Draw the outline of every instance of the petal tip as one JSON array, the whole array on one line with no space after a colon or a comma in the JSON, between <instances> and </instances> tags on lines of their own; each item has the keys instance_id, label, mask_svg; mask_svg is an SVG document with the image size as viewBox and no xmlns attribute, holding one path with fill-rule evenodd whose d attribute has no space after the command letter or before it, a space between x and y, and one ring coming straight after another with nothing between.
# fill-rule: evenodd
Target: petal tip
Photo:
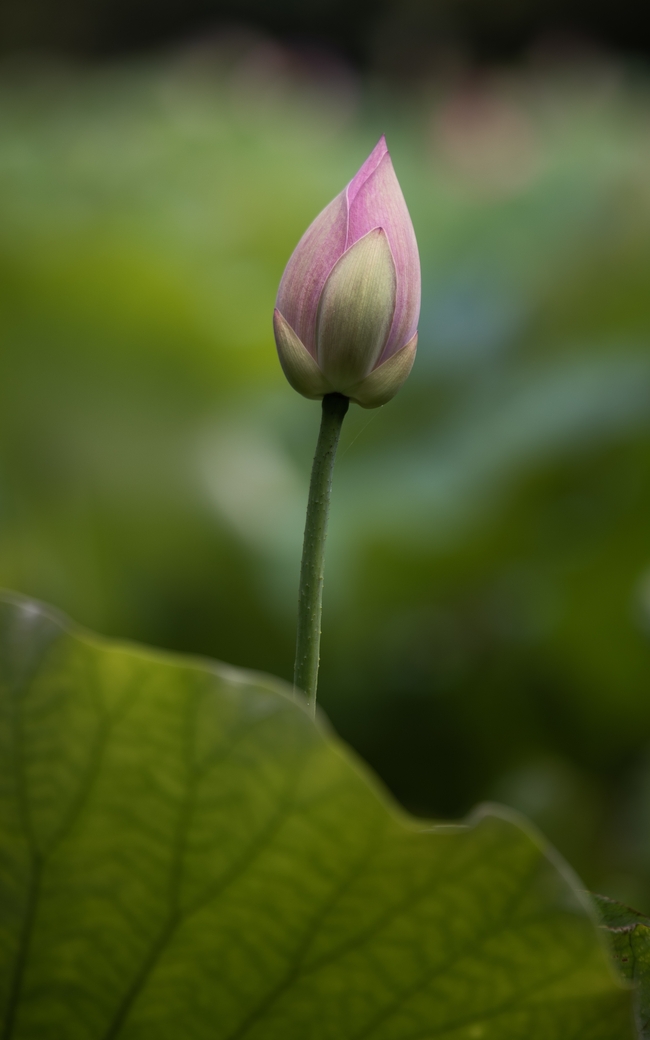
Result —
<instances>
[{"instance_id":1,"label":"petal tip","mask_svg":"<svg viewBox=\"0 0 650 1040\"><path fill-rule=\"evenodd\" d=\"M372 175L388 153L385 137L383 133L378 142L370 153L348 185L346 189L346 195L348 206L351 205L360 189Z\"/></svg>"}]
</instances>

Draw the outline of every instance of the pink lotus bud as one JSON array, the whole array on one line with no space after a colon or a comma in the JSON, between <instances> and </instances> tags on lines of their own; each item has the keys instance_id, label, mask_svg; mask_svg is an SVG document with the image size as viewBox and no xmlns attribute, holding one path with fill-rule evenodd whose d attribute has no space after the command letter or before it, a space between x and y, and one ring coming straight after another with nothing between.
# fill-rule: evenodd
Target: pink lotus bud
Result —
<instances>
[{"instance_id":1,"label":"pink lotus bud","mask_svg":"<svg viewBox=\"0 0 650 1040\"><path fill-rule=\"evenodd\" d=\"M304 234L288 262L279 287L274 316L274 331L281 365L292 388L314 400L334 391L343 394L367 408L380 406L392 398L410 372L415 357L420 300L420 269L417 245L411 220L383 137L349 184L316 218Z\"/></svg>"}]
</instances>

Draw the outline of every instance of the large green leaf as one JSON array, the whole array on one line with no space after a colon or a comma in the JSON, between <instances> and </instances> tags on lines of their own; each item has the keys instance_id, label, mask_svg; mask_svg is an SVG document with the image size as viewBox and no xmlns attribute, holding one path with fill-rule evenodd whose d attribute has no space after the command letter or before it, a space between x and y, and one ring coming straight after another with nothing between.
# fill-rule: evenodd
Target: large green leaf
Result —
<instances>
[{"instance_id":1,"label":"large green leaf","mask_svg":"<svg viewBox=\"0 0 650 1040\"><path fill-rule=\"evenodd\" d=\"M636 1003L639 1034L642 1040L650 1040L650 917L607 897L596 895L593 898L612 946L614 957L624 977L636 986Z\"/></svg>"},{"instance_id":2,"label":"large green leaf","mask_svg":"<svg viewBox=\"0 0 650 1040\"><path fill-rule=\"evenodd\" d=\"M465 826L427 826L401 815L347 750L275 681L218 665L112 644L76 630L30 600L6 599L0 603L2 886L1 936L3 1040L208 1040L429 1040L434 1037L473 1040L622 1040L633 1035L629 993L617 987L588 910L572 881L534 835L499 811L482 810Z\"/></svg>"}]
</instances>

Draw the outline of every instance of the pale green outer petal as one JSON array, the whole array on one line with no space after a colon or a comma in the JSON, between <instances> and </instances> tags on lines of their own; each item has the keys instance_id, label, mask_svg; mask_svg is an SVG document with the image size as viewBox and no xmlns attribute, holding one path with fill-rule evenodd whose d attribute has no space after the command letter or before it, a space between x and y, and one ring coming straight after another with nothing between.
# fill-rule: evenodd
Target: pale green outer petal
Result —
<instances>
[{"instance_id":1,"label":"pale green outer petal","mask_svg":"<svg viewBox=\"0 0 650 1040\"><path fill-rule=\"evenodd\" d=\"M386 234L381 227L369 232L342 255L332 269L322 292L318 311L316 339L318 366L334 390L345 394L371 371L381 355L389 334L395 309L397 277L392 255Z\"/></svg>"},{"instance_id":2,"label":"pale green outer petal","mask_svg":"<svg viewBox=\"0 0 650 1040\"><path fill-rule=\"evenodd\" d=\"M321 372L311 355L277 308L274 312L274 330L279 359L285 375L289 383L298 392L309 399L319 399L333 390Z\"/></svg>"},{"instance_id":3,"label":"pale green outer petal","mask_svg":"<svg viewBox=\"0 0 650 1040\"><path fill-rule=\"evenodd\" d=\"M417 332L407 344L372 372L356 386L351 388L348 393L352 400L366 408L375 408L387 403L397 392L410 373L415 357L418 337Z\"/></svg>"}]
</instances>

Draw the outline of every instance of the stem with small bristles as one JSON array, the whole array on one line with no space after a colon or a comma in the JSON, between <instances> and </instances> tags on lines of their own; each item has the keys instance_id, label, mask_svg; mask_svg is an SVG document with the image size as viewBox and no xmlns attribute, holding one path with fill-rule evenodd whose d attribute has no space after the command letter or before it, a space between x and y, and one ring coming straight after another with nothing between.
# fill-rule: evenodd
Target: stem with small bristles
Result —
<instances>
[{"instance_id":1,"label":"stem with small bristles","mask_svg":"<svg viewBox=\"0 0 650 1040\"><path fill-rule=\"evenodd\" d=\"M300 576L294 686L305 693L310 711L315 713L320 650L322 599L324 575L324 554L331 493L333 469L342 423L349 406L349 399L338 392L324 395L322 406L322 420L311 475Z\"/></svg>"}]
</instances>

